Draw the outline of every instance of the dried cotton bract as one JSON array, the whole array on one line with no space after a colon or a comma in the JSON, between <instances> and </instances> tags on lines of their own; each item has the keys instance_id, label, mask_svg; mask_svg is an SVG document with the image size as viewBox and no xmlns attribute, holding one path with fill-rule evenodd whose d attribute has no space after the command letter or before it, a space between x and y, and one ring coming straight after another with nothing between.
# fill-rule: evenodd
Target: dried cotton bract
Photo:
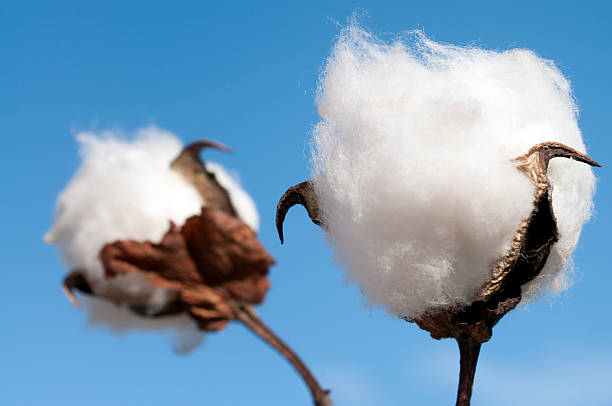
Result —
<instances>
[{"instance_id":1,"label":"dried cotton bract","mask_svg":"<svg viewBox=\"0 0 612 406\"><path fill-rule=\"evenodd\" d=\"M78 269L82 271L95 296L84 300L92 323L108 325L112 330L120 332L130 329L171 329L180 331L177 343L179 351L187 350L201 341L201 334L192 320L185 315L178 315L152 319L138 316L124 308L95 297L108 297L121 306L122 298L129 298L132 303L124 302L125 307L137 301L144 315L150 315L161 309L174 299L175 293L170 290L150 285L140 274L132 273L108 280L99 257L100 250L108 243L119 240L130 240L159 242L168 230L170 221L181 226L189 216L197 215L206 203L196 189L176 171L171 169L171 164L183 148L181 142L171 133L152 127L139 130L132 142L120 140L114 132L104 132L98 135L83 132L77 135L82 159L81 167L58 198L54 225L45 237L45 241L58 245L61 257L68 269ZM253 228L257 229L258 217L253 201L219 165L209 164L208 169L217 175L218 181L228 190L240 218Z\"/></svg>"},{"instance_id":2,"label":"dried cotton bract","mask_svg":"<svg viewBox=\"0 0 612 406\"><path fill-rule=\"evenodd\" d=\"M384 305L392 314L412 320L434 309L466 307L490 278L495 262L507 252L521 220L528 217L533 208L534 187L511 161L540 142L556 141L584 152L585 148L576 120L576 109L567 80L552 63L524 49L496 52L470 47L465 48L435 43L418 31L392 43L384 43L354 24L343 30L321 75L317 103L321 121L313 130L311 197L317 200L319 213L308 213L324 226L338 257L371 301ZM523 287L524 294L567 287L564 271L583 224L590 217L595 179L589 166L567 159L551 161L548 175L553 188L553 205L560 233L544 269L535 280Z\"/></svg>"}]
</instances>

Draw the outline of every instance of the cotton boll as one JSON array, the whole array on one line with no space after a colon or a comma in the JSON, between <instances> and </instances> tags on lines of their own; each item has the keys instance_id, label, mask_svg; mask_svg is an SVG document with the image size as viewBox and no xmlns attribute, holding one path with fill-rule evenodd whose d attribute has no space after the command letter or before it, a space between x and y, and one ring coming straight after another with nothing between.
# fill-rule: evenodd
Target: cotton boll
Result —
<instances>
[{"instance_id":1,"label":"cotton boll","mask_svg":"<svg viewBox=\"0 0 612 406\"><path fill-rule=\"evenodd\" d=\"M81 167L58 198L54 225L45 237L45 241L57 244L63 261L69 270L79 269L84 271L96 296L138 298L151 312L160 309L176 298L173 290L151 287L139 273L131 273L108 281L98 255L104 245L119 240L129 240L159 242L167 231L171 221L180 226L191 216L200 214L201 207L206 205L196 188L179 173L171 169L170 165L183 149L181 142L172 134L154 127L148 127L137 131L132 141L121 140L115 132L103 132L99 134L81 133L77 135L82 162ZM154 319L148 319L135 315L122 305L92 298L84 301L90 323L108 325L112 331L121 332L130 329L162 330L170 329L179 331L180 351L201 340L202 336L191 319L186 316L166 316ZM222 185L227 188L237 210L253 228L257 227L257 212L251 199L218 164L210 164Z\"/></svg>"},{"instance_id":2,"label":"cotton boll","mask_svg":"<svg viewBox=\"0 0 612 406\"><path fill-rule=\"evenodd\" d=\"M415 318L435 308L467 305L489 277L494 264L508 249L519 224L532 211L533 187L525 176L510 161L540 141L559 141L583 152L584 146L576 121L576 110L567 80L551 63L526 50L499 52L437 44L416 31L407 40L384 43L355 25L349 25L340 35L320 79L317 105L321 120L313 132L312 179L331 242L338 256L368 298L401 317ZM559 278L577 241L582 225L590 215L594 178L589 168L568 160L551 161L550 177L553 188L553 203L561 235L542 274L525 289L526 293L548 290Z\"/></svg>"}]
</instances>

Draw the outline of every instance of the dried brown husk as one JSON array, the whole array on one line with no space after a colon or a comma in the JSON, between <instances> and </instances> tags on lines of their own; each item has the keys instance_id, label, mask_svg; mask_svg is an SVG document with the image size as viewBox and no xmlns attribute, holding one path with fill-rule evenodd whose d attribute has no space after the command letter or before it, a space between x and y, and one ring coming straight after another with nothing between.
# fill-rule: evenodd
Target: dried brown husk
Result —
<instances>
[{"instance_id":1,"label":"dried brown husk","mask_svg":"<svg viewBox=\"0 0 612 406\"><path fill-rule=\"evenodd\" d=\"M267 278L268 268L275 262L259 242L253 230L247 225L238 219L218 210L203 208L200 215L189 218L180 229L173 224L160 243L142 242L128 240L109 243L101 250L100 257L109 279L132 272L141 273L152 286L171 289L177 292L182 309L190 314L202 330L219 331L233 318L232 302L251 304L261 304L270 285Z\"/></svg>"}]
</instances>

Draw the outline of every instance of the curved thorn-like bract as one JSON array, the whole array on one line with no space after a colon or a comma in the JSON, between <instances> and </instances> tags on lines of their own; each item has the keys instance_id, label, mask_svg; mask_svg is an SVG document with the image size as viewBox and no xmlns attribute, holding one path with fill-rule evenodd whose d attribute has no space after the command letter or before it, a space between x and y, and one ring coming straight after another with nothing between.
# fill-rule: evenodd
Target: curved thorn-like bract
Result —
<instances>
[{"instance_id":1,"label":"curved thorn-like bract","mask_svg":"<svg viewBox=\"0 0 612 406\"><path fill-rule=\"evenodd\" d=\"M85 276L84 272L80 270L72 270L64 279L62 285L62 290L67 298L75 307L79 308L80 304L74 293L75 289L87 294L93 294L93 291L90 285Z\"/></svg>"},{"instance_id":2,"label":"curved thorn-like bract","mask_svg":"<svg viewBox=\"0 0 612 406\"><path fill-rule=\"evenodd\" d=\"M312 184L310 181L305 181L289 188L282 196L278 203L276 213L276 225L281 244L284 243L283 224L286 214L291 207L297 204L304 206L311 220L317 225L321 225L322 221L321 220L317 197Z\"/></svg>"},{"instance_id":3,"label":"curved thorn-like bract","mask_svg":"<svg viewBox=\"0 0 612 406\"><path fill-rule=\"evenodd\" d=\"M212 148L220 150L227 153L231 153L232 149L225 145L219 142L210 140L199 140L189 144L184 148L182 153L188 153L192 154L199 155L200 151L205 148Z\"/></svg>"},{"instance_id":4,"label":"curved thorn-like bract","mask_svg":"<svg viewBox=\"0 0 612 406\"><path fill-rule=\"evenodd\" d=\"M570 147L558 142L544 142L536 145L531 148L524 154L513 159L513 161L518 162L526 159L538 152L545 167L552 158L561 157L572 159L596 167L600 167L602 166L586 155Z\"/></svg>"},{"instance_id":5,"label":"curved thorn-like bract","mask_svg":"<svg viewBox=\"0 0 612 406\"><path fill-rule=\"evenodd\" d=\"M233 216L236 216L236 211L232 203L228 192L217 180L214 174L207 169L199 155L200 151L205 148L214 148L228 153L232 151L230 148L219 142L208 140L201 140L192 143L186 146L175 160L171 164L171 168L181 173L185 178L189 182L197 189L204 201L204 206L223 211Z\"/></svg>"}]
</instances>

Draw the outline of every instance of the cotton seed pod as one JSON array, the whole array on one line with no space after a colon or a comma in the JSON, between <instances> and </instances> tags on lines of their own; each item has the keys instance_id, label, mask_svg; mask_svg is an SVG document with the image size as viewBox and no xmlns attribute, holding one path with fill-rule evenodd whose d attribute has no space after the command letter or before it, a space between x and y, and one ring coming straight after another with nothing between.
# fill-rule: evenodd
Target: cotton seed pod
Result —
<instances>
[{"instance_id":1,"label":"cotton seed pod","mask_svg":"<svg viewBox=\"0 0 612 406\"><path fill-rule=\"evenodd\" d=\"M564 290L570 284L565 272L584 223L590 218L595 180L589 165L597 165L586 156L570 84L551 61L545 60L528 50L490 51L473 46L463 47L433 42L421 32L409 32L389 42L380 40L352 21L339 35L320 77L316 102L321 121L311 131L311 179L288 189L277 206L277 229L283 243L283 222L289 208L296 204L304 205L313 223L321 225L337 259L370 303L378 304L394 316L417 323L435 338L453 337L460 343L463 372L475 363L481 343L490 339L493 325L523 299L532 300L542 293ZM473 376L462 372L461 406L467 404Z\"/></svg>"},{"instance_id":2,"label":"cotton seed pod","mask_svg":"<svg viewBox=\"0 0 612 406\"><path fill-rule=\"evenodd\" d=\"M84 166L59 199L56 224L44 239L58 244L67 263L79 265L64 278L63 291L73 304L80 305L74 291L117 305L116 311L127 311L138 316L137 320L151 320L162 325L178 317L187 317L195 323L200 331L220 331L231 321L240 321L289 360L310 388L316 406L331 406L329 391L323 390L300 358L258 318L253 306L262 303L270 286L267 276L269 267L275 262L256 237L257 214L250 198L217 167L213 170L199 158L202 148L215 148L229 153L229 148L214 141L199 141L186 146L170 161L167 150L177 146L177 139L153 132L150 136L138 140L132 145L115 140L85 139L84 143L93 143L93 151L87 151ZM154 232L147 228L151 221L157 226ZM176 208L172 205L176 198L183 198ZM150 213L170 215L160 219ZM99 234L88 234L87 230L99 230ZM112 149L105 150L106 143L114 144ZM132 324L128 327L139 328L142 324ZM112 315L105 321L114 322ZM189 213L198 207L198 213ZM124 208L127 212L112 209ZM91 242L87 237L98 238ZM90 263L91 268L81 265Z\"/></svg>"},{"instance_id":3,"label":"cotton seed pod","mask_svg":"<svg viewBox=\"0 0 612 406\"><path fill-rule=\"evenodd\" d=\"M165 244L177 229L183 231L186 221L197 222L203 207L222 213L212 217L216 219L225 213L234 223L226 221L207 222L207 227L222 227L230 223L252 241L257 242L254 231L258 224L257 212L251 199L219 165L202 162L197 154L204 148L215 148L229 153L229 148L211 141L200 141L183 148L179 141L169 133L153 128L142 129L133 142L120 141L114 134L78 134L83 161L80 169L58 199L55 224L45 237L46 241L58 245L62 259L72 271L64 280L63 289L67 296L75 305L80 305L72 291L81 291L90 317L94 322L109 325L113 330L140 329L177 329L180 341L178 350L185 351L199 342L196 324L191 320L177 290L151 283L139 272L108 273L108 255L101 257L104 247L120 240L130 244ZM260 304L268 284L264 271L260 269L259 300ZM273 261L259 244L260 255L270 265ZM235 258L225 259L231 265ZM237 232L229 229L226 234Z\"/></svg>"}]
</instances>

